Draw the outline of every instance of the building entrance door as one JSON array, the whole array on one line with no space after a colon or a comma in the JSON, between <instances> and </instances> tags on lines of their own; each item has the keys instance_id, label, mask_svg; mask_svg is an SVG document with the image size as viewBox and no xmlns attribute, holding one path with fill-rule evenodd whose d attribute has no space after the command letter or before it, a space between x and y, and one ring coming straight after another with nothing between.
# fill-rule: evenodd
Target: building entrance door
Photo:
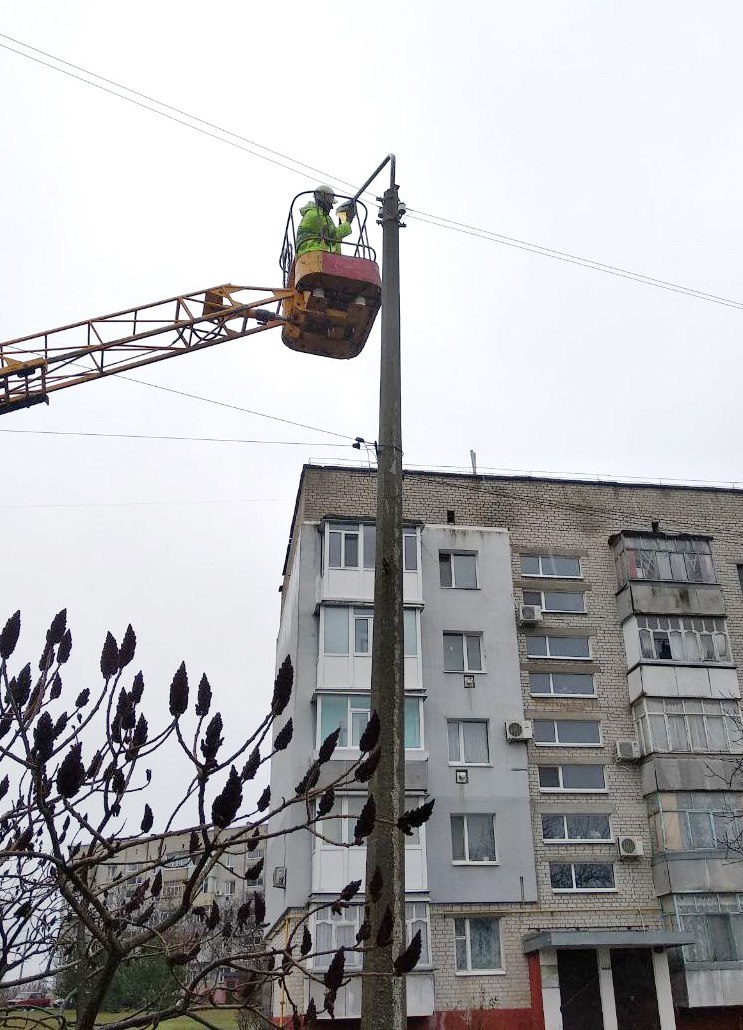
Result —
<instances>
[{"instance_id":1,"label":"building entrance door","mask_svg":"<svg viewBox=\"0 0 743 1030\"><path fill-rule=\"evenodd\" d=\"M563 1030L603 1030L602 1006L600 993L597 954L595 949L562 949L557 952Z\"/></svg>"},{"instance_id":2,"label":"building entrance door","mask_svg":"<svg viewBox=\"0 0 743 1030\"><path fill-rule=\"evenodd\" d=\"M618 1030L661 1030L657 993L650 949L646 948L611 949L611 961Z\"/></svg>"}]
</instances>

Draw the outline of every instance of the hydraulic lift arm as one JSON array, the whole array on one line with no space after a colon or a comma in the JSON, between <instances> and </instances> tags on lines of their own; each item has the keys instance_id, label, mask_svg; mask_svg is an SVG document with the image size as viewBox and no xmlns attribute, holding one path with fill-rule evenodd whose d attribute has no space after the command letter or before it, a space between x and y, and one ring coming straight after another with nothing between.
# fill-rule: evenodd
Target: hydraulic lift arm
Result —
<instances>
[{"instance_id":1,"label":"hydraulic lift arm","mask_svg":"<svg viewBox=\"0 0 743 1030\"><path fill-rule=\"evenodd\" d=\"M0 414L43 402L55 391L246 336L281 325L285 320L278 312L280 302L293 295L293 290L255 287L242 287L227 284L149 304L13 340L0 343Z\"/></svg>"}]
</instances>

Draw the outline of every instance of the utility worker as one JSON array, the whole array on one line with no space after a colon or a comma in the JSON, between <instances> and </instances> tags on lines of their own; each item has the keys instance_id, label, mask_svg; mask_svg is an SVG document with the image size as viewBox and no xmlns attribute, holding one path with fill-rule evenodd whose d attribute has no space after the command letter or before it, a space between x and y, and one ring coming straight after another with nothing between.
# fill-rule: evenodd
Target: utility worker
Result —
<instances>
[{"instance_id":1,"label":"utility worker","mask_svg":"<svg viewBox=\"0 0 743 1030\"><path fill-rule=\"evenodd\" d=\"M353 204L346 203L339 208L339 222L337 226L330 215L335 199L334 191L328 185L319 185L314 192L314 199L299 210L302 216L296 238L296 257L312 251L323 251L337 254L341 254L341 240L352 232L352 221L355 213Z\"/></svg>"}]
</instances>

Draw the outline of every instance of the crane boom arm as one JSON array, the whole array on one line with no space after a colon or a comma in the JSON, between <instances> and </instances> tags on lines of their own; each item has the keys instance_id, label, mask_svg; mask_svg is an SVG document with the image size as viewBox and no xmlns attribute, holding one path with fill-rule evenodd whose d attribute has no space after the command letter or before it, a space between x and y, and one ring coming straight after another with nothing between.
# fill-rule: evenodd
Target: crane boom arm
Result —
<instances>
[{"instance_id":1,"label":"crane boom arm","mask_svg":"<svg viewBox=\"0 0 743 1030\"><path fill-rule=\"evenodd\" d=\"M0 343L0 413L48 401L48 395L58 390L243 337L280 325L284 320L277 310L282 301L293 294L291 290L256 287L241 287L227 284L187 294ZM273 306L274 310L266 310L265 305Z\"/></svg>"}]
</instances>

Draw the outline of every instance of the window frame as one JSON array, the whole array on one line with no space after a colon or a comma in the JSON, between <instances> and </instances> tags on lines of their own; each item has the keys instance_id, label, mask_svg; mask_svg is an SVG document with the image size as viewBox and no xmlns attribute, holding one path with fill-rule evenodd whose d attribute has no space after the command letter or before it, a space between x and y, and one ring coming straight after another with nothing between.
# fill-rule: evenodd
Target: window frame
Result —
<instances>
[{"instance_id":1,"label":"window frame","mask_svg":"<svg viewBox=\"0 0 743 1030\"><path fill-rule=\"evenodd\" d=\"M327 522L327 570L353 570L358 571L364 568L363 561L363 529L361 523L350 523ZM346 564L346 536L356 536L356 564ZM338 534L340 538L340 564L331 564L331 538L332 534Z\"/></svg>"},{"instance_id":2,"label":"window frame","mask_svg":"<svg viewBox=\"0 0 743 1030\"><path fill-rule=\"evenodd\" d=\"M425 936L421 934L422 942L421 956L417 965L417 969L432 966L430 924L430 905L426 900L405 900L406 941L408 945L411 941L417 925L421 923L425 923ZM424 911L423 917L416 911L420 906Z\"/></svg>"},{"instance_id":3,"label":"window frame","mask_svg":"<svg viewBox=\"0 0 743 1030\"><path fill-rule=\"evenodd\" d=\"M439 563L440 577L439 584L442 589L451 590L476 590L480 589L480 584L478 572L478 551L455 550L439 550ZM457 557L472 557L474 564L474 576L475 582L474 586L469 585L461 586L456 582L455 567L454 559ZM451 584L444 584L441 580L441 575L442 559L449 558L449 569Z\"/></svg>"},{"instance_id":4,"label":"window frame","mask_svg":"<svg viewBox=\"0 0 743 1030\"><path fill-rule=\"evenodd\" d=\"M544 811L539 813L542 836L542 843L547 846L560 845L575 845L612 843L614 838L612 830L611 813L590 811L578 812L556 812ZM606 836L596 837L569 836L568 820L573 817L584 818L597 817L606 818L608 831ZM551 818L561 818L563 822L563 837L546 837L544 831L544 817Z\"/></svg>"},{"instance_id":5,"label":"window frame","mask_svg":"<svg viewBox=\"0 0 743 1030\"><path fill-rule=\"evenodd\" d=\"M579 894L598 893L616 893L618 889L616 882L615 866L613 862L582 860L570 860L566 861L549 861L550 887L553 893L562 894L575 893ZM577 886L576 867L580 866L603 866L611 869L612 881L612 887L583 887ZM554 887L552 881L552 866L570 866L573 887Z\"/></svg>"},{"instance_id":6,"label":"window frame","mask_svg":"<svg viewBox=\"0 0 743 1030\"><path fill-rule=\"evenodd\" d=\"M526 587L522 589L523 603L537 605L546 614L586 615L586 606L585 602L586 594L585 590L577 591L555 590L534 590ZM558 607L548 607L546 600L547 595L556 596L567 595L581 598L582 607L577 609Z\"/></svg>"},{"instance_id":7,"label":"window frame","mask_svg":"<svg viewBox=\"0 0 743 1030\"><path fill-rule=\"evenodd\" d=\"M618 584L620 588L631 582L640 582L700 585L719 585L709 538L701 536L687 535L639 534L635 532L623 533L613 542ZM687 561L687 555L696 556L700 576L695 578L689 576L691 561ZM661 576L662 564L667 566L668 576ZM675 575L683 564L684 576ZM657 573L657 575L645 575L648 571ZM665 561L661 562L660 555L664 556ZM677 559L674 563L671 554Z\"/></svg>"},{"instance_id":8,"label":"window frame","mask_svg":"<svg viewBox=\"0 0 743 1030\"><path fill-rule=\"evenodd\" d=\"M325 737L322 730L322 703L329 698L346 698L346 721L334 753L334 757L340 757L336 752L345 751L359 753L358 744L349 743L353 738L353 713L365 712L370 713L371 709L371 695L369 691L325 691L316 695L315 727L315 751L318 751ZM417 747L405 745L405 751L423 752L425 748L423 706L423 697L418 694L406 694L404 700L404 707L415 704L418 711L418 737L420 742ZM353 704L353 701L369 701L368 707L363 707L363 704ZM345 727L346 744L340 744Z\"/></svg>"},{"instance_id":9,"label":"window frame","mask_svg":"<svg viewBox=\"0 0 743 1030\"><path fill-rule=\"evenodd\" d=\"M449 755L448 766L485 768L492 767L490 740L490 723L489 719L471 718L447 718L447 747ZM475 723L484 725L487 751L488 756L486 762L475 762L466 760L465 753L464 727L465 723ZM450 741L449 734L449 726L455 722L458 727L457 732L460 758L456 760L451 758L449 746Z\"/></svg>"},{"instance_id":10,"label":"window frame","mask_svg":"<svg viewBox=\"0 0 743 1030\"><path fill-rule=\"evenodd\" d=\"M455 972L456 976L489 975L503 975L506 971L503 964L503 947L501 927L501 918L497 916L474 916L462 915L453 917L453 934L455 961ZM495 924L495 931L497 935L497 948L500 966L496 968L480 968L472 966L471 943L471 928L470 924L473 920L486 921ZM466 966L462 968L459 964L457 941L464 941ZM457 923L465 923L463 933L458 932Z\"/></svg>"},{"instance_id":11,"label":"window frame","mask_svg":"<svg viewBox=\"0 0 743 1030\"><path fill-rule=\"evenodd\" d=\"M632 713L637 729L643 755L654 754L743 754L743 711L739 699L662 697L642 695L632 706ZM711 739L708 719L719 720L728 746L725 750L709 746ZM694 746L691 718L698 720L701 716L706 746L702 747ZM662 720L667 747L661 747L662 740L656 740L656 720ZM678 732L680 719L682 719L686 742L689 746L685 748L675 746L679 741ZM687 711L692 706L699 706L700 711ZM730 724L737 728L731 736ZM669 710L670 706L675 706L676 710Z\"/></svg>"},{"instance_id":12,"label":"window frame","mask_svg":"<svg viewBox=\"0 0 743 1030\"><path fill-rule=\"evenodd\" d=\"M723 892L706 891L700 892L668 895L660 899L663 914L677 929L692 933L696 942L683 946L684 962L690 964L699 964L738 968L743 964L743 935L741 935L741 947L735 947L737 941L732 924L732 918L743 920L743 894L739 892ZM728 957L718 958L699 954L700 946L713 953L715 942L708 928L707 919L710 915L718 919L726 919L728 923L727 934L738 954L735 958Z\"/></svg>"},{"instance_id":13,"label":"window frame","mask_svg":"<svg viewBox=\"0 0 743 1030\"><path fill-rule=\"evenodd\" d=\"M717 853L727 850L738 841L743 830L743 794L739 791L657 791L646 798L651 836L655 851L677 853L690 852ZM699 835L700 824L706 823L706 830L712 844L694 844L694 837ZM724 835L720 834L720 824L728 823ZM727 805L728 798L732 802L737 801L737 807ZM700 798L699 807L694 806L694 798ZM664 800L674 798L673 806ZM680 843L676 846L672 838L677 838ZM721 800L710 800L712 795ZM675 821L675 832L670 831Z\"/></svg>"},{"instance_id":14,"label":"window frame","mask_svg":"<svg viewBox=\"0 0 743 1030\"><path fill-rule=\"evenodd\" d=\"M466 631L444 630L442 636L442 650L443 670L445 674L466 675L482 674L486 672L484 649L484 635L482 631ZM463 669L446 669L446 637L461 637L463 658ZM469 668L469 650L466 642L468 638L475 638L479 641L480 668L476 669Z\"/></svg>"},{"instance_id":15,"label":"window frame","mask_svg":"<svg viewBox=\"0 0 743 1030\"><path fill-rule=\"evenodd\" d=\"M602 763L585 763L565 762L552 765L546 763L537 765L539 789L540 793L576 793L580 794L603 793L608 793L605 770L606 766ZM565 787L563 770L567 767L600 768L602 772L603 787ZM540 775L541 769L553 768L558 770L559 785L553 787L542 785Z\"/></svg>"},{"instance_id":16,"label":"window frame","mask_svg":"<svg viewBox=\"0 0 743 1030\"><path fill-rule=\"evenodd\" d=\"M343 605L322 605L322 624L320 628L320 647L323 658L371 658L373 647L374 610L372 606L364 607L357 604ZM405 606L403 612L403 657L418 659L420 655L420 628L419 609L413 606ZM326 651L326 627L328 612L345 612L347 621L346 632L347 646L345 651ZM362 650L356 648L357 637L356 626L357 622L366 622L367 649ZM414 624L412 634L405 626L409 625L411 616ZM412 643L415 650L407 650Z\"/></svg>"},{"instance_id":17,"label":"window frame","mask_svg":"<svg viewBox=\"0 0 743 1030\"><path fill-rule=\"evenodd\" d=\"M563 717L540 717L533 718L534 738L533 736L535 746L540 747L599 748L604 746L601 719L590 719ZM571 742L559 740L559 727L560 723L585 723L596 724L598 740L590 742ZM553 723L555 737L555 741L540 741L536 739L536 723Z\"/></svg>"},{"instance_id":18,"label":"window frame","mask_svg":"<svg viewBox=\"0 0 743 1030\"><path fill-rule=\"evenodd\" d=\"M362 921L363 905L350 905L334 913L329 907L317 912L313 915L313 950L320 950L319 940L320 936L319 927L326 924L331 927L331 937L330 948L322 948L323 954L314 956L312 962L312 968L316 970L325 970L329 968L332 958L340 946L349 947L348 941L340 941L337 935L337 931L342 926L350 926L354 946L356 943L355 938ZM362 963L362 956L360 952L346 951L346 968L361 969Z\"/></svg>"},{"instance_id":19,"label":"window frame","mask_svg":"<svg viewBox=\"0 0 743 1030\"><path fill-rule=\"evenodd\" d=\"M537 579L549 579L580 580L584 579L582 557L573 555L563 555L555 554L542 553L538 554L520 554L520 570L522 578ZM552 560L556 558L561 558L567 560L578 562L578 574L563 574L545 573L543 569L543 563L545 559ZM539 564L539 572L533 573L524 571L523 563L525 559L536 559Z\"/></svg>"},{"instance_id":20,"label":"window frame","mask_svg":"<svg viewBox=\"0 0 743 1030\"><path fill-rule=\"evenodd\" d=\"M374 572L376 552L376 522L342 522L328 519L325 523L324 544L325 553L323 561L323 572L340 571ZM419 541L418 526L403 526L403 572L418 572L420 568ZM341 535L341 564L331 565L331 532ZM346 564L346 544L345 537L356 535L357 564ZM415 563L413 568L409 565L410 549L406 544L406 538L415 538ZM374 545L369 544L369 532L371 528L374 534ZM372 551L372 558L366 555L367 548Z\"/></svg>"},{"instance_id":21,"label":"window frame","mask_svg":"<svg viewBox=\"0 0 743 1030\"><path fill-rule=\"evenodd\" d=\"M450 817L450 837L452 852L452 865L459 866L496 866L500 864L496 828L496 812L485 812L463 813L451 812ZM470 852L468 819L473 817L490 819L492 825L494 858L480 859L473 859L469 857ZM463 820L463 831L462 836L466 857L461 859L454 858L454 841L453 822L456 818Z\"/></svg>"},{"instance_id":22,"label":"window frame","mask_svg":"<svg viewBox=\"0 0 743 1030\"><path fill-rule=\"evenodd\" d=\"M540 698L552 697L561 698L596 698L597 695L595 678L592 672L569 673L565 672L529 672L529 691L531 697ZM554 691L554 677L567 676L582 676L591 682L591 693L581 693ZM535 692L532 687L533 678L538 676L544 676L548 677L551 689L547 692Z\"/></svg>"},{"instance_id":23,"label":"window frame","mask_svg":"<svg viewBox=\"0 0 743 1030\"><path fill-rule=\"evenodd\" d=\"M591 634L558 634L545 632L543 633L530 633L525 636L527 658L531 660L554 661L564 661L587 662L592 660ZM554 655L550 653L550 640L586 640L588 654L583 656L563 655ZM529 650L529 641L544 638L546 653L542 655L531 654Z\"/></svg>"},{"instance_id":24,"label":"window frame","mask_svg":"<svg viewBox=\"0 0 743 1030\"><path fill-rule=\"evenodd\" d=\"M732 662L730 643L726 618L702 616L638 615L635 619L641 663L656 663L701 666L729 666ZM694 638L697 657L688 657L686 650L688 637ZM714 657L702 657L704 638L709 638ZM668 645L669 658L658 653L659 642L664 636ZM677 648L681 637L685 654L673 656L673 650ZM724 654L719 653L718 641L720 637L724 638ZM648 646L651 653L646 653Z\"/></svg>"}]
</instances>

